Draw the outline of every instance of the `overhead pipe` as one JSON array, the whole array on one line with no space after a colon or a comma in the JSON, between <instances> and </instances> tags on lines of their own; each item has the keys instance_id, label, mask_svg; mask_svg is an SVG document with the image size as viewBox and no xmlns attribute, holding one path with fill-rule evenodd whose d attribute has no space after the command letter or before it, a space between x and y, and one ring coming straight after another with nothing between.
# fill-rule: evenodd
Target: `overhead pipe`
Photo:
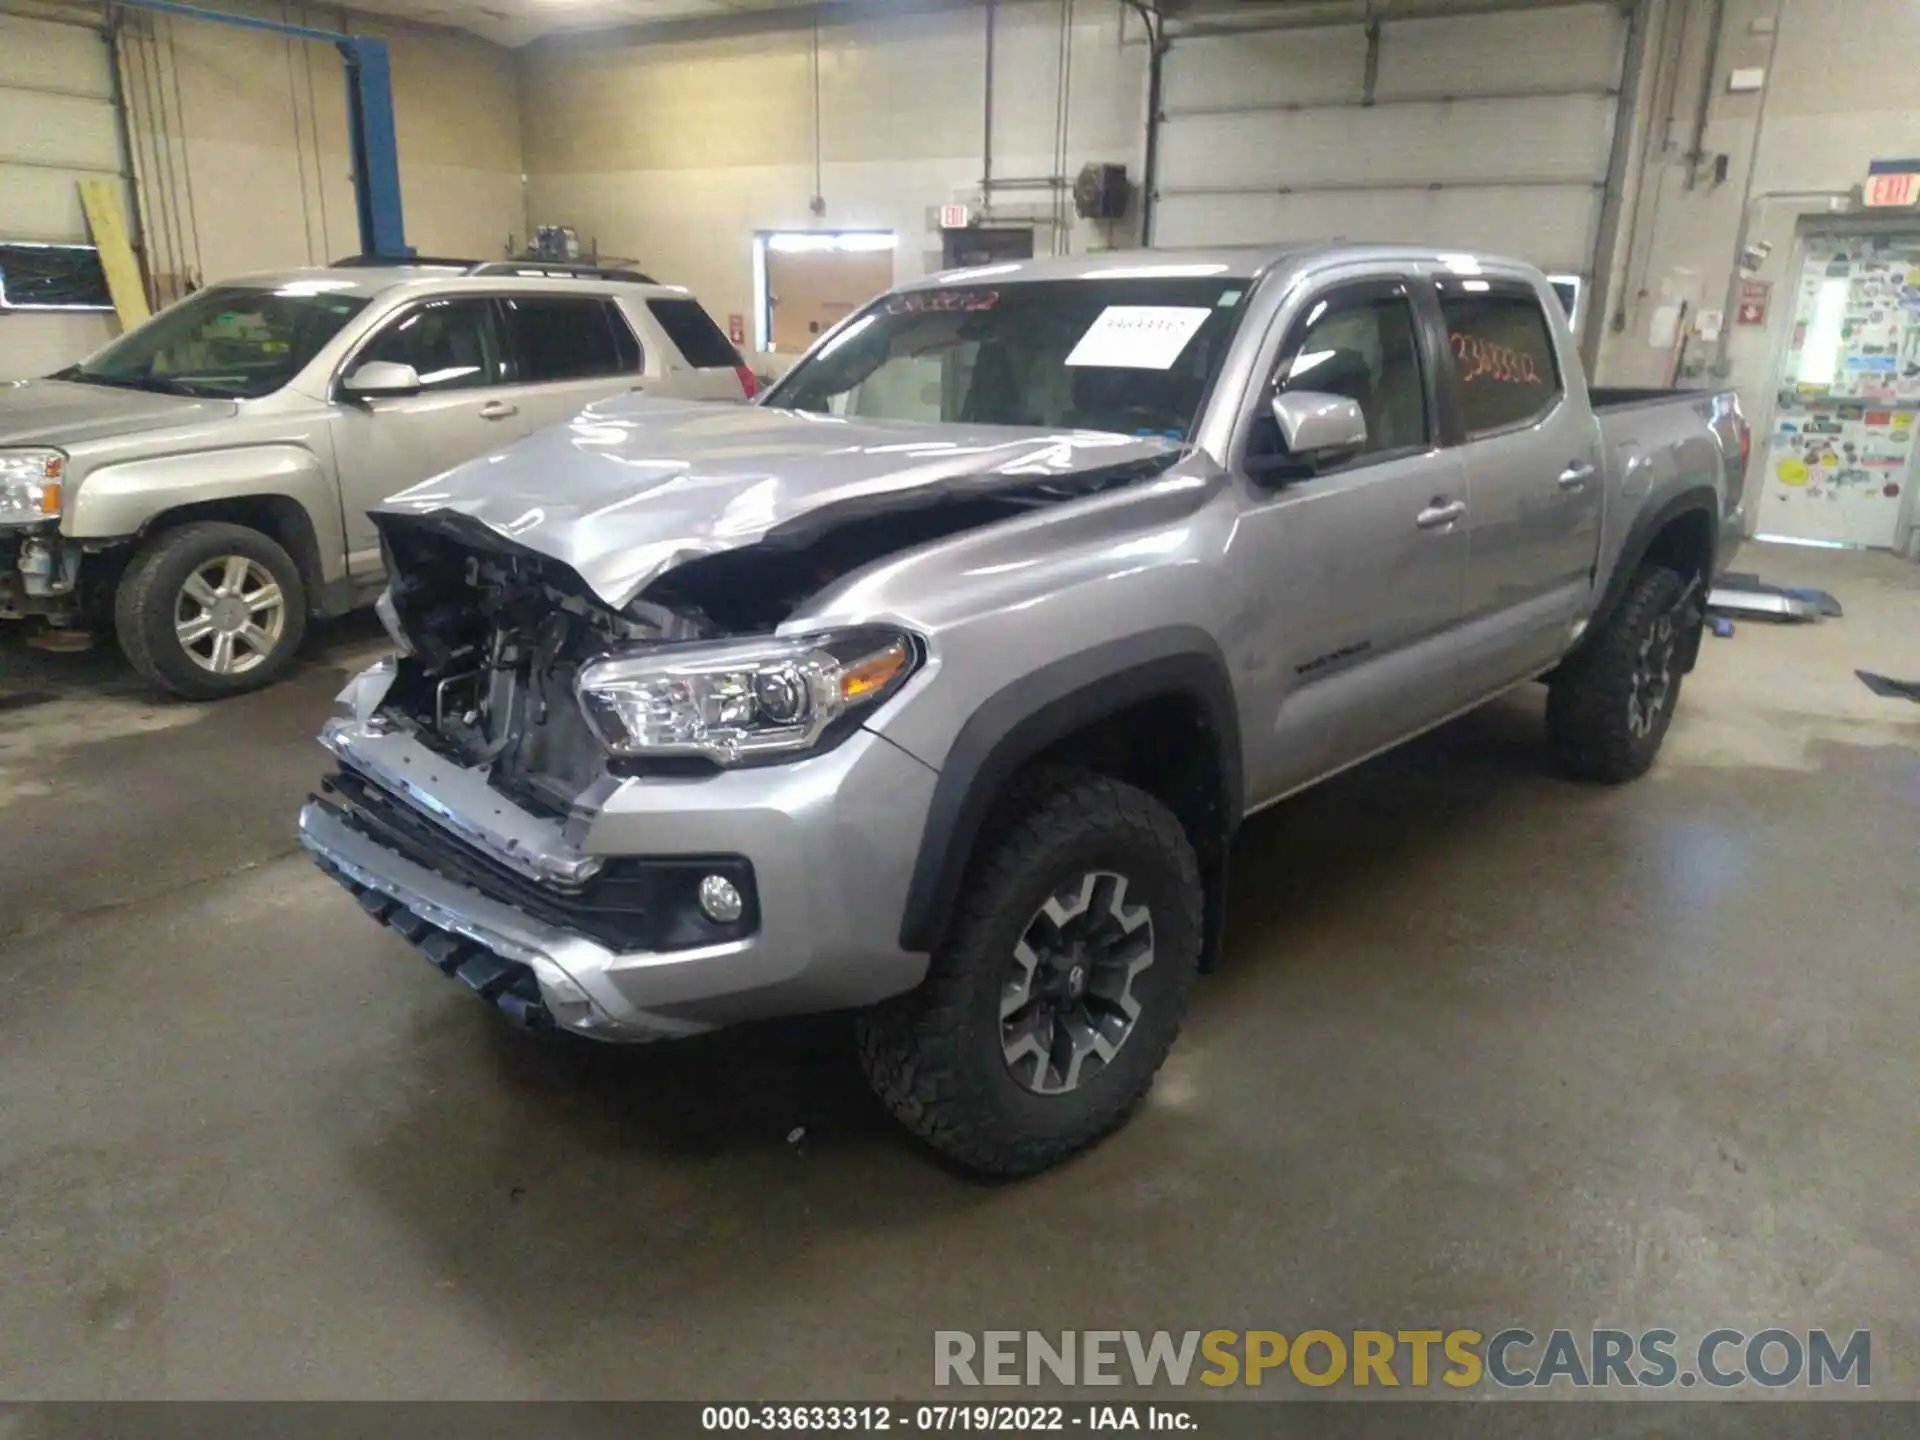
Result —
<instances>
[{"instance_id":1,"label":"overhead pipe","mask_svg":"<svg viewBox=\"0 0 1920 1440\"><path fill-rule=\"evenodd\" d=\"M983 204L990 199L992 183L994 80L997 0L986 0L984 26L985 39L984 72L983 159L981 184Z\"/></svg>"},{"instance_id":2,"label":"overhead pipe","mask_svg":"<svg viewBox=\"0 0 1920 1440\"><path fill-rule=\"evenodd\" d=\"M1702 162L1705 158L1704 138L1709 121L1711 105L1715 94L1722 30L1724 23L1724 0L1710 0L1709 25L1704 62L1688 151L1685 157L1688 164L1686 188L1691 190L1697 187Z\"/></svg>"},{"instance_id":3,"label":"overhead pipe","mask_svg":"<svg viewBox=\"0 0 1920 1440\"><path fill-rule=\"evenodd\" d=\"M1162 106L1163 80L1163 63L1168 45L1163 17L1156 27L1155 20L1158 13L1146 0L1121 0L1122 4L1140 14L1148 41L1148 78L1147 111L1141 187L1141 242L1144 247L1153 244L1152 223L1158 167L1159 129L1165 117Z\"/></svg>"},{"instance_id":4,"label":"overhead pipe","mask_svg":"<svg viewBox=\"0 0 1920 1440\"><path fill-rule=\"evenodd\" d=\"M1605 185L1598 218L1586 321L1580 340L1582 361L1590 377L1597 371L1603 327L1591 317L1606 314L1614 303L1615 258L1628 199L1627 188L1631 163L1634 100L1627 98L1641 88L1649 34L1651 0L1635 0L1629 15L1619 88L1622 99L1614 108ZM1645 184L1644 169L1638 183ZM1624 284L1624 265L1619 275Z\"/></svg>"}]
</instances>

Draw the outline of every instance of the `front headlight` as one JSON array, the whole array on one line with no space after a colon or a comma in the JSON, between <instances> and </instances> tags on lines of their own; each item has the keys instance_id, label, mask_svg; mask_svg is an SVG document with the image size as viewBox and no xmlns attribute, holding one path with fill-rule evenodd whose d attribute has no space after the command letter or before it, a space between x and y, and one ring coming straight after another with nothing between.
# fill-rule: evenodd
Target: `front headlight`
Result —
<instances>
[{"instance_id":1,"label":"front headlight","mask_svg":"<svg viewBox=\"0 0 1920 1440\"><path fill-rule=\"evenodd\" d=\"M62 481L66 456L59 451L50 449L0 449L0 525L21 525L59 517L62 511Z\"/></svg>"},{"instance_id":2,"label":"front headlight","mask_svg":"<svg viewBox=\"0 0 1920 1440\"><path fill-rule=\"evenodd\" d=\"M919 663L919 650L912 637L897 631L872 627L810 636L670 647L593 661L581 669L574 687L589 725L610 754L623 757L703 757L724 766L769 756L796 755L812 750L833 732L897 691Z\"/></svg>"}]
</instances>

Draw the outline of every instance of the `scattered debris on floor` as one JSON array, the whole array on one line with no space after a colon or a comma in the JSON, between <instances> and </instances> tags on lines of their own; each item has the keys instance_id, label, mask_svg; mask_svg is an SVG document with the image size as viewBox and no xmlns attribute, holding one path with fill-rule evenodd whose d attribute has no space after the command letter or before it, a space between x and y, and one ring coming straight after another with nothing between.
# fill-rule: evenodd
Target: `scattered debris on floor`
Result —
<instances>
[{"instance_id":1,"label":"scattered debris on floor","mask_svg":"<svg viewBox=\"0 0 1920 1440\"><path fill-rule=\"evenodd\" d=\"M1898 698L1920 703L1920 681L1899 680L1863 670L1855 670L1856 675L1874 694L1887 698Z\"/></svg>"}]
</instances>

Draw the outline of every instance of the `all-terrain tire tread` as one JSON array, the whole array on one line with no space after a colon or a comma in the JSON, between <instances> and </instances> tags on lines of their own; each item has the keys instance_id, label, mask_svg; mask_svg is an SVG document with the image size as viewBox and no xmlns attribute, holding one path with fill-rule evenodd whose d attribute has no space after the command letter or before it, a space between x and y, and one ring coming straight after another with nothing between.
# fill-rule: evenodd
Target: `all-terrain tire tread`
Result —
<instances>
[{"instance_id":1,"label":"all-terrain tire tread","mask_svg":"<svg viewBox=\"0 0 1920 1440\"><path fill-rule=\"evenodd\" d=\"M1663 715L1652 738L1635 737L1627 726L1628 705L1639 646L1648 626L1680 600L1686 582L1672 569L1649 564L1634 577L1627 592L1598 635L1554 676L1549 689L1547 720L1550 743L1562 767L1576 777L1612 785L1641 777L1653 763L1679 698L1681 676L1674 676Z\"/></svg>"},{"instance_id":2,"label":"all-terrain tire tread","mask_svg":"<svg viewBox=\"0 0 1920 1440\"><path fill-rule=\"evenodd\" d=\"M990 1107L973 1103L965 1070L976 977L1001 957L981 952L987 934L1004 920L1007 897L1053 857L1091 832L1128 835L1156 849L1180 874L1191 936L1201 934L1203 890L1197 860L1180 822L1166 806L1144 791L1108 776L1078 771L1037 771L1017 782L996 833L985 837L971 866L946 940L936 951L921 987L864 1014L857 1028L860 1061L876 1091L897 1119L937 1151L971 1170L1004 1177L1037 1172L1095 1143L1125 1123L1146 1097L1153 1076L1178 1033L1192 984L1182 985L1164 1008L1159 1021L1166 1026L1145 1083L1108 1110L1092 1113L1078 1126L1048 1136L1012 1133ZM1196 954L1174 961L1193 969L1198 961Z\"/></svg>"}]
</instances>

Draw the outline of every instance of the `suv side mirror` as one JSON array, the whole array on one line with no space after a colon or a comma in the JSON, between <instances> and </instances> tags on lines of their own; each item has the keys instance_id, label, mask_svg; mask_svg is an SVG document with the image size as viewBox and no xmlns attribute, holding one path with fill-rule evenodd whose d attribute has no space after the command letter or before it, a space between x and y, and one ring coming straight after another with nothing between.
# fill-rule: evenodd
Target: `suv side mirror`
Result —
<instances>
[{"instance_id":1,"label":"suv side mirror","mask_svg":"<svg viewBox=\"0 0 1920 1440\"><path fill-rule=\"evenodd\" d=\"M376 360L367 362L359 366L342 381L342 390L352 398L362 399L416 395L422 388L421 379L414 367L402 363Z\"/></svg>"}]
</instances>

